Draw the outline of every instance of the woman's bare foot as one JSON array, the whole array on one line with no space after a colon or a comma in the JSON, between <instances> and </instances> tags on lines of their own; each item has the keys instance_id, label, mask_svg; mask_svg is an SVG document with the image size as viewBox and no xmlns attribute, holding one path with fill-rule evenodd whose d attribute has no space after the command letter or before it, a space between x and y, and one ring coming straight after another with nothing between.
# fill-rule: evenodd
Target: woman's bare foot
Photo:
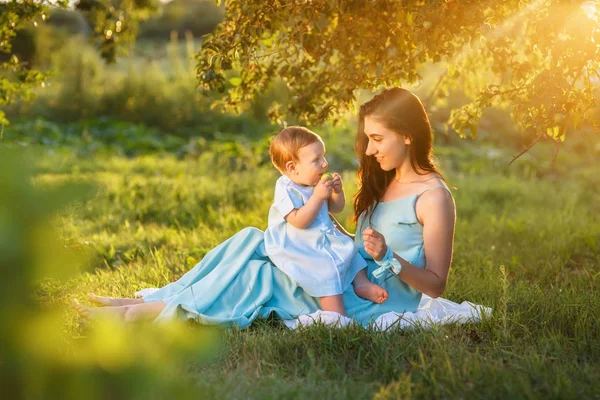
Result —
<instances>
[{"instance_id":1,"label":"woman's bare foot","mask_svg":"<svg viewBox=\"0 0 600 400\"><path fill-rule=\"evenodd\" d=\"M98 296L92 293L88 293L88 299L92 302L96 304L101 307L115 307L128 305L139 304L143 303L143 299L137 299L117 298Z\"/></svg>"},{"instance_id":2,"label":"woman's bare foot","mask_svg":"<svg viewBox=\"0 0 600 400\"><path fill-rule=\"evenodd\" d=\"M108 317L128 322L130 322L155 319L165 307L165 305L162 301L145 303L141 303L118 306L90 307L80 304L75 298L71 302L72 307L84 318L91 320Z\"/></svg>"},{"instance_id":3,"label":"woman's bare foot","mask_svg":"<svg viewBox=\"0 0 600 400\"><path fill-rule=\"evenodd\" d=\"M79 303L76 299L72 299L71 302L72 307L79 313L81 317L90 320L106 317L111 317L120 320L124 320L127 312L127 306L107 307L89 307Z\"/></svg>"},{"instance_id":4,"label":"woman's bare foot","mask_svg":"<svg viewBox=\"0 0 600 400\"><path fill-rule=\"evenodd\" d=\"M388 298L388 294L386 290L382 287L378 285L367 280L366 282L354 283L354 290L356 294L360 297L371 301L375 303L380 304L384 302Z\"/></svg>"}]
</instances>

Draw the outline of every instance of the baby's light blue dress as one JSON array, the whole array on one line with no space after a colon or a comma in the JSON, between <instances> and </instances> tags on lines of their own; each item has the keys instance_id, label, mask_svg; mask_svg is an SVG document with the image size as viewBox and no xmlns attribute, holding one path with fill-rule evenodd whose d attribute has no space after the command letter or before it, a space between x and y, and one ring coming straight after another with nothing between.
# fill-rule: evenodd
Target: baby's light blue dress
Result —
<instances>
[{"instance_id":1,"label":"baby's light blue dress","mask_svg":"<svg viewBox=\"0 0 600 400\"><path fill-rule=\"evenodd\" d=\"M284 175L277 180L274 197L274 202L269 211L268 227L264 235L266 254L275 265L299 284L309 296L320 297L342 294L351 284L357 273L366 267L366 262L358 253L352 239L340 232L334 225L328 213L328 204L324 202L313 222L306 228L298 229L284 219L294 209L298 209L306 204L314 192L314 187L306 187L297 184Z\"/></svg>"},{"instance_id":2,"label":"baby's light blue dress","mask_svg":"<svg viewBox=\"0 0 600 400\"><path fill-rule=\"evenodd\" d=\"M273 313L283 319L292 319L301 315L315 313L319 308L319 301L309 295L291 278L273 264L266 254L264 234L260 229L250 227L242 230L212 250L193 268L178 280L143 298L144 302L163 301L166 305L156 321L175 319L191 319L203 324L235 325L241 328L248 327L257 317L266 317ZM343 298L348 316L365 326L382 315L392 311L401 314L406 311L415 312L421 299L421 293L413 289L392 273L387 272L377 280L371 272L379 267L364 250L361 232L369 225L384 235L387 243L395 253L419 268L424 268L426 263L423 242L423 228L416 216L415 205L420 193L378 204L371 219L360 218L356 233L355 243L367 263L367 274L369 279L387 290L389 298L380 305L358 297L350 285L344 292Z\"/></svg>"}]
</instances>

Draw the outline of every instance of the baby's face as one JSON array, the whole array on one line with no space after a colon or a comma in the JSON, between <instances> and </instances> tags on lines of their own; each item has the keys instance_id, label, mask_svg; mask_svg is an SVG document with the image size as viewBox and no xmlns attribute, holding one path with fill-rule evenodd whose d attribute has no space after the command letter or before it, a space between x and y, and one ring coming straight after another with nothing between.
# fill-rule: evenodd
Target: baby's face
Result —
<instances>
[{"instance_id":1,"label":"baby's face","mask_svg":"<svg viewBox=\"0 0 600 400\"><path fill-rule=\"evenodd\" d=\"M325 149L322 143L318 141L300 148L297 155L298 160L295 164L295 168L292 172L287 174L290 179L297 184L305 186L314 186L318 183L322 176L327 171L328 163L325 157Z\"/></svg>"}]
</instances>

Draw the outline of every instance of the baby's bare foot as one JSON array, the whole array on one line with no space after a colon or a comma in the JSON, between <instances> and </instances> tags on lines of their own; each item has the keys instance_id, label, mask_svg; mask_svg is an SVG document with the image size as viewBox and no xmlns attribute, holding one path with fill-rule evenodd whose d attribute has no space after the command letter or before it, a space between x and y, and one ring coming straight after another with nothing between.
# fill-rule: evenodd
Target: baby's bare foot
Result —
<instances>
[{"instance_id":1,"label":"baby's bare foot","mask_svg":"<svg viewBox=\"0 0 600 400\"><path fill-rule=\"evenodd\" d=\"M107 317L111 318L115 318L119 320L124 320L126 312L128 307L124 306L118 307L90 307L80 304L76 299L72 299L71 304L74 309L79 313L81 317L90 320Z\"/></svg>"},{"instance_id":2,"label":"baby's bare foot","mask_svg":"<svg viewBox=\"0 0 600 400\"><path fill-rule=\"evenodd\" d=\"M92 293L88 293L88 299L92 302L96 304L101 307L111 306L115 307L116 306L120 306L136 304L140 304L144 301L141 299L135 299L117 298L98 296Z\"/></svg>"},{"instance_id":3,"label":"baby's bare foot","mask_svg":"<svg viewBox=\"0 0 600 400\"><path fill-rule=\"evenodd\" d=\"M388 294L386 290L380 286L369 281L354 285L354 290L356 294L360 297L371 301L375 303L380 304L384 302L388 298Z\"/></svg>"}]
</instances>

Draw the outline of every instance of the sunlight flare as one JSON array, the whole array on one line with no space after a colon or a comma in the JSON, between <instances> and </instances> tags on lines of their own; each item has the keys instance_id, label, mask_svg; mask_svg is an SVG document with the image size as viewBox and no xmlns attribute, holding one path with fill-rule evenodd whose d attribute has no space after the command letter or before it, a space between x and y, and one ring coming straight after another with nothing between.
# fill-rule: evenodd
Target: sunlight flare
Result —
<instances>
[{"instance_id":1,"label":"sunlight flare","mask_svg":"<svg viewBox=\"0 0 600 400\"><path fill-rule=\"evenodd\" d=\"M589 1L582 4L581 7L587 17L593 21L597 23L600 21L600 2L596 1Z\"/></svg>"}]
</instances>

